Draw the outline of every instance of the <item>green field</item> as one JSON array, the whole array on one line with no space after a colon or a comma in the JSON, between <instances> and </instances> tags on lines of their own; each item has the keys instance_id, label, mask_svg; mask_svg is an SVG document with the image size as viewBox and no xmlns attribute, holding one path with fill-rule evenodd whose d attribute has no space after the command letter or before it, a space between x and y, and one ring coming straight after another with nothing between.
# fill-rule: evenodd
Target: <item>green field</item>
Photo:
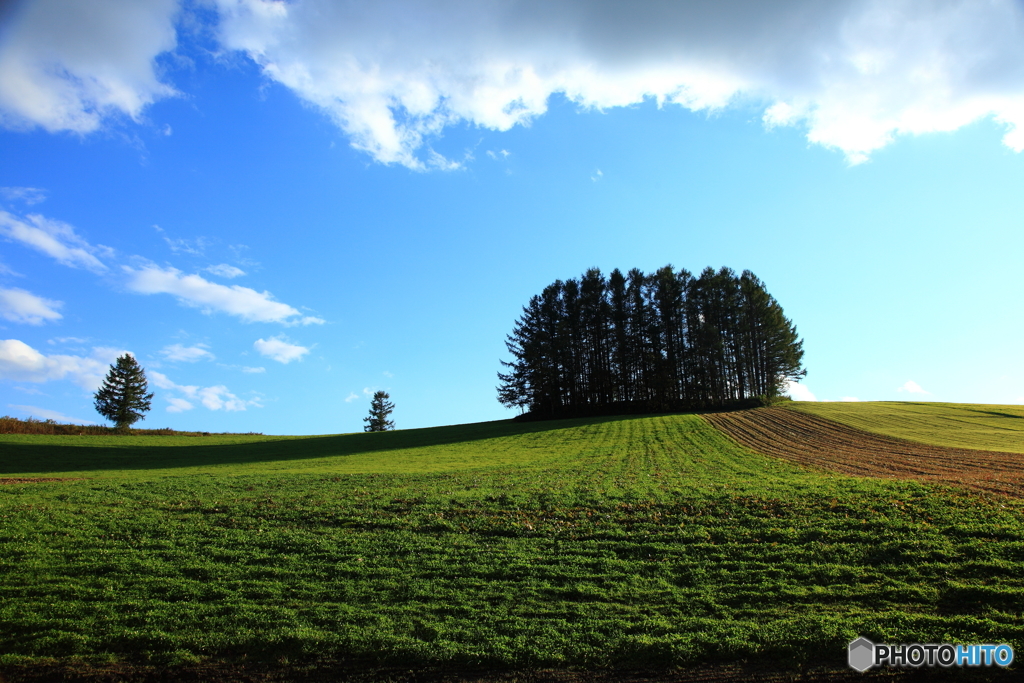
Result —
<instances>
[{"instance_id":1,"label":"green field","mask_svg":"<svg viewBox=\"0 0 1024 683\"><path fill-rule=\"evenodd\" d=\"M1024 453L1024 405L1004 405L892 402L791 402L786 406L867 431L938 446Z\"/></svg>"},{"instance_id":2,"label":"green field","mask_svg":"<svg viewBox=\"0 0 1024 683\"><path fill-rule=\"evenodd\" d=\"M460 667L673 667L728 662L767 662L784 671L807 665L845 668L846 644L860 634L879 642L1011 643L1019 653L1024 645L1024 505L1021 501L914 483L856 478L812 472L743 450L693 414L526 423L498 422L383 433L314 437L165 437L0 436L0 478L63 477L64 481L4 484L0 493L0 669L48 662L127 662L171 666L202 662L327 662L341 660Z\"/></svg>"}]
</instances>

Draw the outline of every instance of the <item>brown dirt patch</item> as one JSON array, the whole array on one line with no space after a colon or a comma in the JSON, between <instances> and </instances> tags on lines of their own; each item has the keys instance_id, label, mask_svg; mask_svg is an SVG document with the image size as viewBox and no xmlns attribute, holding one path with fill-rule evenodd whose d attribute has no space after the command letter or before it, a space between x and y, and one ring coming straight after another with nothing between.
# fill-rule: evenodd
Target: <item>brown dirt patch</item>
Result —
<instances>
[{"instance_id":1,"label":"brown dirt patch","mask_svg":"<svg viewBox=\"0 0 1024 683\"><path fill-rule=\"evenodd\" d=\"M37 477L33 478L4 478L0 477L0 485L10 484L33 483L58 482L80 480L80 478L41 478Z\"/></svg>"},{"instance_id":2,"label":"brown dirt patch","mask_svg":"<svg viewBox=\"0 0 1024 683\"><path fill-rule=\"evenodd\" d=\"M859 476L910 479L960 486L1024 498L1024 455L1014 453L940 447L916 443L866 432L815 416L784 408L762 408L728 413L706 414L702 417L743 446L760 453L780 458L803 465Z\"/></svg>"}]
</instances>

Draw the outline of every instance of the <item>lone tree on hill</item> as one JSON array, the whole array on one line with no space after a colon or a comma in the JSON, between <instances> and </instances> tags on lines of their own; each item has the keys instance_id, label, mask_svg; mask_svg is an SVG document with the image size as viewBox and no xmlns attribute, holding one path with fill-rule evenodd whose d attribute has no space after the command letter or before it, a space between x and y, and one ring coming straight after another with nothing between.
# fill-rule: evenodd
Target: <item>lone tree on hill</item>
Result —
<instances>
[{"instance_id":1,"label":"lone tree on hill","mask_svg":"<svg viewBox=\"0 0 1024 683\"><path fill-rule=\"evenodd\" d=\"M95 407L99 414L114 423L118 430L126 431L136 422L144 418L144 413L150 410L153 393L147 393L148 384L144 370L130 354L125 354L117 358L116 363L112 365L101 386L94 395Z\"/></svg>"},{"instance_id":2,"label":"lone tree on hill","mask_svg":"<svg viewBox=\"0 0 1024 683\"><path fill-rule=\"evenodd\" d=\"M389 400L391 396L386 392L381 390L375 392L372 399L369 416L362 419L367 423L363 430L367 432L380 432L394 430L394 422L387 417L394 411L394 404Z\"/></svg>"}]
</instances>

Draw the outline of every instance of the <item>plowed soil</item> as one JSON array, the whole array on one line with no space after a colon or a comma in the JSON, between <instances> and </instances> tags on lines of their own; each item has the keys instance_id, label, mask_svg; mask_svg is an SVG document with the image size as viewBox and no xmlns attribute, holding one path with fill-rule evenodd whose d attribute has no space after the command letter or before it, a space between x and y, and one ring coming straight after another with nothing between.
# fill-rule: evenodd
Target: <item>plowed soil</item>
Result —
<instances>
[{"instance_id":1,"label":"plowed soil","mask_svg":"<svg viewBox=\"0 0 1024 683\"><path fill-rule=\"evenodd\" d=\"M822 418L784 408L761 408L752 410L702 415L707 421L742 445L754 451L804 465L859 476L909 479L964 486L983 491L1024 498L1024 454L931 446L869 433Z\"/></svg>"}]
</instances>

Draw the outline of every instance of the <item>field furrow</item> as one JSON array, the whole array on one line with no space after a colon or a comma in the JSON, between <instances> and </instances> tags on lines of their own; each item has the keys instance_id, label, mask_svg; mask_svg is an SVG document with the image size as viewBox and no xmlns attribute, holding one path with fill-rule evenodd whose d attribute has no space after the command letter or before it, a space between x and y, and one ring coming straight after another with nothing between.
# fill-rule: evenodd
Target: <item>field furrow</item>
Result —
<instances>
[{"instance_id":1,"label":"field furrow","mask_svg":"<svg viewBox=\"0 0 1024 683\"><path fill-rule=\"evenodd\" d=\"M826 419L784 408L763 408L754 410L703 415L704 419L742 445L755 451L807 466L861 476L914 479L928 482L960 485L979 490L1024 497L1024 454L943 447L911 442L867 432Z\"/></svg>"}]
</instances>

